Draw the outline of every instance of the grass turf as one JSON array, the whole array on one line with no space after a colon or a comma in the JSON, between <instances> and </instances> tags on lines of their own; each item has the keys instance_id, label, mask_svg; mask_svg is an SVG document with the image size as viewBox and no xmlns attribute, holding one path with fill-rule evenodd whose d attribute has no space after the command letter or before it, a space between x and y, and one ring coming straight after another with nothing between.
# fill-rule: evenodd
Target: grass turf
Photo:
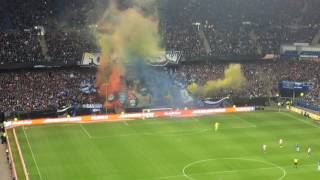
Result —
<instances>
[{"instance_id":1,"label":"grass turf","mask_svg":"<svg viewBox=\"0 0 320 180\"><path fill-rule=\"evenodd\" d=\"M22 162L19 156L17 144L16 143L13 135L13 131L14 130L10 129L8 131L7 129L8 136L10 143L11 151L13 155L14 159L14 162L16 170L16 175L17 175L19 180L25 178L23 168Z\"/></svg>"},{"instance_id":2,"label":"grass turf","mask_svg":"<svg viewBox=\"0 0 320 180\"><path fill-rule=\"evenodd\" d=\"M130 121L96 124L71 124L36 126L16 129L29 174L30 180L155 180L159 179L174 180L207 180L212 179L235 180L239 179L266 180L299 180L304 179L313 180L320 179L320 173L317 169L317 163L320 158L320 129L308 119L301 116L287 112L252 112L248 113L225 114L202 117L188 118L178 118ZM297 158L300 160L298 169L293 167L293 158ZM306 150L309 145L313 148L311 157L307 157ZM220 122L220 127L218 131L214 132L213 122ZM280 138L284 138L284 147L280 148L277 142ZM295 152L295 143L299 143L301 147L301 153ZM262 144L267 144L267 153L262 153Z\"/></svg>"}]
</instances>

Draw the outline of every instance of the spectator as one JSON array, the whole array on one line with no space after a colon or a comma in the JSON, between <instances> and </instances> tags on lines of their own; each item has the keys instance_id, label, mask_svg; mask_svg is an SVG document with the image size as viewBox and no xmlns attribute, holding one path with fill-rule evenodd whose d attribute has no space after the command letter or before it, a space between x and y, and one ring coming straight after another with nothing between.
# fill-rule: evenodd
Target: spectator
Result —
<instances>
[{"instance_id":1,"label":"spectator","mask_svg":"<svg viewBox=\"0 0 320 180\"><path fill-rule=\"evenodd\" d=\"M84 103L82 104L97 102L98 96L94 93L83 93L81 90L81 84L84 80L94 85L95 83L95 70L79 70L42 70L11 72L4 72L0 73L0 99L3 103L0 106L0 111L4 112L21 111L27 112L61 107L65 105L69 105L73 102Z\"/></svg>"}]
</instances>

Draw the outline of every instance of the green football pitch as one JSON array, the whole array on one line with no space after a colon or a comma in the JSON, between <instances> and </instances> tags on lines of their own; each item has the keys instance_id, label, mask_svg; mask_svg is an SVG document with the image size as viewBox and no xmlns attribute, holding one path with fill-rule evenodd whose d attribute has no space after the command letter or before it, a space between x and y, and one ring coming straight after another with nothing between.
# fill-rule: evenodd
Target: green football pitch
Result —
<instances>
[{"instance_id":1,"label":"green football pitch","mask_svg":"<svg viewBox=\"0 0 320 180\"><path fill-rule=\"evenodd\" d=\"M31 180L176 180L288 180L320 180L320 172L317 168L317 164L320 159L320 127L309 119L299 115L285 112L256 111L258 112L224 114L201 117L157 119L141 120L106 123L84 124L60 124L28 127L16 129L17 134L29 175ZM299 158L298 168L293 167L293 158ZM213 125L216 121L220 123L219 129L215 133ZM295 143L300 143L301 152L295 152ZM312 147L312 153L309 158L306 152L308 146ZM284 147L280 148L278 142L281 137L284 141ZM262 144L267 144L267 151L263 153ZM17 171L21 173L20 165L16 161ZM13 144L13 152L16 157L16 148Z\"/></svg>"}]
</instances>

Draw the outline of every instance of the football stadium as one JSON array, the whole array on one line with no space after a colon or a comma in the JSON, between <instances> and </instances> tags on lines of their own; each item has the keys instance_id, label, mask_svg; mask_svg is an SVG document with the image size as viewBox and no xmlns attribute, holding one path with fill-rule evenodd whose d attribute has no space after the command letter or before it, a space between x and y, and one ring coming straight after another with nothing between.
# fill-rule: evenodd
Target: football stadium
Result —
<instances>
[{"instance_id":1,"label":"football stadium","mask_svg":"<svg viewBox=\"0 0 320 180\"><path fill-rule=\"evenodd\" d=\"M320 180L320 0L314 0L93 0L1 0L0 11L0 180L304 180Z\"/></svg>"}]
</instances>

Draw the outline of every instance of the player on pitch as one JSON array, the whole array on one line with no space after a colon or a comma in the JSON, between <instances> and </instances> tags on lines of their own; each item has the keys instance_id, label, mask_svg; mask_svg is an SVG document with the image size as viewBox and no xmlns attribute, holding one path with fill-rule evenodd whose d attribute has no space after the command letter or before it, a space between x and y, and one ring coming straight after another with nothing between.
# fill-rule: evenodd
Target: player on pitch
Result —
<instances>
[{"instance_id":1,"label":"player on pitch","mask_svg":"<svg viewBox=\"0 0 320 180\"><path fill-rule=\"evenodd\" d=\"M217 122L215 122L214 127L215 132L217 132L219 128L219 123Z\"/></svg>"},{"instance_id":2,"label":"player on pitch","mask_svg":"<svg viewBox=\"0 0 320 180\"><path fill-rule=\"evenodd\" d=\"M297 142L295 146L296 152L300 152L300 146Z\"/></svg>"},{"instance_id":3,"label":"player on pitch","mask_svg":"<svg viewBox=\"0 0 320 180\"><path fill-rule=\"evenodd\" d=\"M296 157L293 161L295 168L299 167L298 166L299 161Z\"/></svg>"},{"instance_id":4,"label":"player on pitch","mask_svg":"<svg viewBox=\"0 0 320 180\"><path fill-rule=\"evenodd\" d=\"M265 144L263 144L262 147L263 152L266 153L267 147L267 145Z\"/></svg>"},{"instance_id":5,"label":"player on pitch","mask_svg":"<svg viewBox=\"0 0 320 180\"><path fill-rule=\"evenodd\" d=\"M283 139L279 139L279 145L281 149L283 146Z\"/></svg>"},{"instance_id":6,"label":"player on pitch","mask_svg":"<svg viewBox=\"0 0 320 180\"><path fill-rule=\"evenodd\" d=\"M312 151L310 146L308 146L307 153L308 157L312 156L311 155L311 151Z\"/></svg>"}]
</instances>

